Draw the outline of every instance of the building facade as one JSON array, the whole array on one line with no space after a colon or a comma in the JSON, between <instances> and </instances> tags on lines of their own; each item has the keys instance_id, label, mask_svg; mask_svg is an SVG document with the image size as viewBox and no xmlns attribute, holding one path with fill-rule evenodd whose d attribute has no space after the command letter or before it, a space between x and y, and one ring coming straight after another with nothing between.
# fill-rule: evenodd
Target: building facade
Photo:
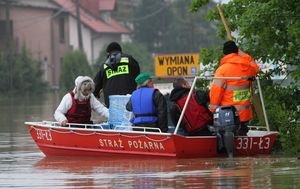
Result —
<instances>
[{"instance_id":1,"label":"building facade","mask_svg":"<svg viewBox=\"0 0 300 189\"><path fill-rule=\"evenodd\" d=\"M49 0L45 1L29 0L15 0L8 3L1 1L0 4L0 48L5 48L5 33L8 19L10 23L10 28L11 38L16 49L20 49L25 46L29 51L33 58L41 62L44 75L44 80L47 81L52 88L59 88L60 69L63 57L66 52L70 50L79 48L79 40L76 8L79 7L79 18L81 29L83 46L83 50L86 54L90 64L94 63L98 56L100 51L111 41L121 41L121 35L129 33L129 30L110 17L110 13L114 8L115 1L99 0L86 0L82 1L72 0ZM94 7L92 10L90 7Z\"/></svg>"}]
</instances>

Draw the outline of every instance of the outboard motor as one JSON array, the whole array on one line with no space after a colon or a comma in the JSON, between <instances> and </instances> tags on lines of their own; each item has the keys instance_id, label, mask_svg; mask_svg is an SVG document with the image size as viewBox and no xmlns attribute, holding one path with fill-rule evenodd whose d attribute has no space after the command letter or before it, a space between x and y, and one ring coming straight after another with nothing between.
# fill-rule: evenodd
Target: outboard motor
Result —
<instances>
[{"instance_id":1,"label":"outboard motor","mask_svg":"<svg viewBox=\"0 0 300 189\"><path fill-rule=\"evenodd\" d=\"M216 135L217 136L218 144L218 152L222 153L225 149L229 157L233 156L234 137L234 133L240 125L240 121L238 113L235 107L233 106L222 106L217 108L213 116L213 126L209 126L210 131Z\"/></svg>"}]
</instances>

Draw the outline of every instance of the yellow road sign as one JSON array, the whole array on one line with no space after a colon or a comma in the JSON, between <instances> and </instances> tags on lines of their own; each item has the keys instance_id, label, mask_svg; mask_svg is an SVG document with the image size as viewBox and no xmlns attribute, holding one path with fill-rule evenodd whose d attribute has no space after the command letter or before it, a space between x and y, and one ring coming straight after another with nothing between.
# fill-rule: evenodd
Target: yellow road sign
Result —
<instances>
[{"instance_id":1,"label":"yellow road sign","mask_svg":"<svg viewBox=\"0 0 300 189\"><path fill-rule=\"evenodd\" d=\"M184 76L194 76L200 71L199 54L197 53L187 53L185 54L156 54L154 58L155 69L155 73L156 77L165 77Z\"/></svg>"}]
</instances>

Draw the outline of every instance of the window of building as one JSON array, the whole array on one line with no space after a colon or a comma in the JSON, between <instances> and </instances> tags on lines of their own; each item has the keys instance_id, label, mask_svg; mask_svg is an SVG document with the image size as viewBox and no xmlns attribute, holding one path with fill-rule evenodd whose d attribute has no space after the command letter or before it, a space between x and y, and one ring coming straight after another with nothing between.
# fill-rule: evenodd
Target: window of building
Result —
<instances>
[{"instance_id":1,"label":"window of building","mask_svg":"<svg viewBox=\"0 0 300 189\"><path fill-rule=\"evenodd\" d=\"M6 20L0 20L0 38L6 38ZM10 19L10 24L9 22L10 28L10 36L12 36L13 32L13 24L11 20Z\"/></svg>"}]
</instances>

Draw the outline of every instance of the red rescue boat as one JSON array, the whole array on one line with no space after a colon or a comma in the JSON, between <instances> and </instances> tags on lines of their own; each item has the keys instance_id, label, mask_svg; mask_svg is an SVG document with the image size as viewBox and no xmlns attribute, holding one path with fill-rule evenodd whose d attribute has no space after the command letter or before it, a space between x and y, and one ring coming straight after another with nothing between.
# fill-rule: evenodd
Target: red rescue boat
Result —
<instances>
[{"instance_id":1,"label":"red rescue boat","mask_svg":"<svg viewBox=\"0 0 300 189\"><path fill-rule=\"evenodd\" d=\"M50 121L34 122L25 122L33 139L42 152L47 156L100 156L100 157L116 155L120 157L127 156L151 156L164 157L187 158L210 157L227 157L227 154L218 152L218 140L216 136L184 136L177 133L182 118L182 114L173 133L152 132L147 131L146 128L141 129L144 131L133 131L131 125L129 129L125 130L120 126L113 129L107 128L107 125L72 124L67 127L60 126L59 123ZM267 119L266 120L267 127L263 130L258 130L259 127L253 127L247 134L247 136L234 136L233 141L233 156L253 156L257 155L270 154L278 133L269 130ZM184 112L191 94L190 92L182 112ZM195 85L197 77L196 77L191 88L193 89Z\"/></svg>"},{"instance_id":2,"label":"red rescue boat","mask_svg":"<svg viewBox=\"0 0 300 189\"><path fill-rule=\"evenodd\" d=\"M79 125L84 128L61 127L57 122L42 121L44 122L25 122L33 139L42 152L47 156L57 155L96 156L100 156L123 155L130 156L134 155L145 156L175 157L182 158L209 157L213 157L228 156L223 153L218 153L217 146L217 136L183 136L172 133L161 133L134 131L118 130L114 130L102 128L92 128L94 125ZM278 132L261 131L257 130L250 130L247 136L238 136L234 137L234 149L233 156L250 156L262 154L270 154Z\"/></svg>"}]
</instances>

